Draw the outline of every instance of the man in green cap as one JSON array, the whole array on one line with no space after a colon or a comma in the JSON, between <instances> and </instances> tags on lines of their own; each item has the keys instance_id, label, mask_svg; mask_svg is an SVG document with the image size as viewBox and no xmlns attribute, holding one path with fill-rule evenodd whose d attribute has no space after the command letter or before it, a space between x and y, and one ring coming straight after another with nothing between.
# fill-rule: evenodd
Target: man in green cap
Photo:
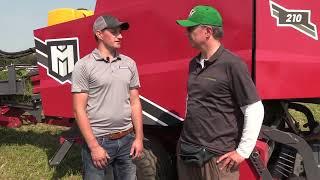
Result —
<instances>
[{"instance_id":1,"label":"man in green cap","mask_svg":"<svg viewBox=\"0 0 320 180\"><path fill-rule=\"evenodd\" d=\"M223 35L222 18L219 12L214 7L198 5L191 10L187 19L183 20L177 20L178 24L186 28L187 35L192 46L201 52L191 60L189 66L187 110L184 126L181 133L177 149L178 158L177 161L179 179L184 180L195 179L193 180L205 179L209 180L222 179L230 180L239 178L239 164L249 157L254 147L262 124L264 113L264 109L246 65L240 58L223 47L220 41Z\"/></svg>"}]
</instances>

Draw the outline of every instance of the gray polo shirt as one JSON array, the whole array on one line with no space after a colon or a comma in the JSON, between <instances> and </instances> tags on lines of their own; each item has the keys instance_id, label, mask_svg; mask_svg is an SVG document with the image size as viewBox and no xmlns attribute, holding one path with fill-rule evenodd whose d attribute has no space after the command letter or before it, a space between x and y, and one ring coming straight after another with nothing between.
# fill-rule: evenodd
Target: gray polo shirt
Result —
<instances>
[{"instance_id":1,"label":"gray polo shirt","mask_svg":"<svg viewBox=\"0 0 320 180\"><path fill-rule=\"evenodd\" d=\"M138 72L135 62L131 58L121 54L116 55L116 57L110 61L103 59L97 48L76 63L74 70L72 73L72 93L76 93L83 92L88 94L87 112L91 127L95 136L102 136L111 133L126 130L132 127L131 112L130 97L129 90L140 87Z\"/></svg>"}]
</instances>

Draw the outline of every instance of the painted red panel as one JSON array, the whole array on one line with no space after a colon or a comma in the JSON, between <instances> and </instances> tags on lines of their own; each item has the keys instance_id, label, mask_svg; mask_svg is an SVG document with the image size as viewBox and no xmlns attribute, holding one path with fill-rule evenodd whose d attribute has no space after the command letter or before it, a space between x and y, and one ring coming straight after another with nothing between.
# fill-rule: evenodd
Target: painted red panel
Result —
<instances>
[{"instance_id":1,"label":"painted red panel","mask_svg":"<svg viewBox=\"0 0 320 180\"><path fill-rule=\"evenodd\" d=\"M269 0L259 0L257 3L257 51L256 60L257 64L256 68L257 74L256 78L257 82L257 87L263 99L276 99L299 98L320 98L320 85L318 82L318 75L320 71L320 41L314 39L291 27L277 27L277 20L271 16L270 9ZM315 24L319 29L320 23L320 2L316 0L305 1L299 0L274 0L272 1L287 9L294 10L311 10L311 22Z\"/></svg>"},{"instance_id":2,"label":"painted red panel","mask_svg":"<svg viewBox=\"0 0 320 180\"><path fill-rule=\"evenodd\" d=\"M175 20L187 17L192 7L198 4L209 4L215 7L221 12L224 22L225 38L222 40L225 46L243 58L248 65L249 69L251 68L252 6L252 0L235 1L229 0L222 1L214 0L192 0L180 1L164 0L160 1L146 0L129 1L125 0L97 0L95 16L49 27L41 29L35 31L35 36L44 41L48 39L78 37L80 45L80 58L89 52L95 47L95 43L92 33L92 23L97 16L103 14L111 14L129 22L131 27L128 31L123 33L123 42L121 52L130 56L137 62L142 87L140 91L141 95L178 115L183 118L185 113L186 84L188 67L189 60L198 53L191 48L183 29L176 24ZM43 100L45 115L55 116L72 117L70 88L69 84L60 85L42 72L41 93Z\"/></svg>"}]
</instances>

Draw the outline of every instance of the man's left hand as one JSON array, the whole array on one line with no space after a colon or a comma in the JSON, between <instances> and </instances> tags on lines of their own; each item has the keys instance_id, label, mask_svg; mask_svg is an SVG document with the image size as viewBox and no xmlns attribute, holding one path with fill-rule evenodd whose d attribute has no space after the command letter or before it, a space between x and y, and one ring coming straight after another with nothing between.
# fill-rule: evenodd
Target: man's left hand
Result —
<instances>
[{"instance_id":1,"label":"man's left hand","mask_svg":"<svg viewBox=\"0 0 320 180\"><path fill-rule=\"evenodd\" d=\"M241 162L245 160L245 158L241 156L241 155L236 152L238 151L232 151L223 155L218 158L217 162L219 165L220 170L223 170L225 167L227 172L230 172L231 169L236 168L240 165Z\"/></svg>"},{"instance_id":2,"label":"man's left hand","mask_svg":"<svg viewBox=\"0 0 320 180\"><path fill-rule=\"evenodd\" d=\"M132 145L131 149L130 154L132 157L132 159L139 158L140 158L143 151L143 141L139 139L135 139Z\"/></svg>"}]
</instances>

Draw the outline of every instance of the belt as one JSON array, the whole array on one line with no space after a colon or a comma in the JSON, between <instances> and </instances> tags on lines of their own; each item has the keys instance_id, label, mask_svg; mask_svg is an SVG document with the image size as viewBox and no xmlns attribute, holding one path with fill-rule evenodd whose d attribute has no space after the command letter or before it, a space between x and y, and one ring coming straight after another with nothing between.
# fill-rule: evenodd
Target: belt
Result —
<instances>
[{"instance_id":1,"label":"belt","mask_svg":"<svg viewBox=\"0 0 320 180\"><path fill-rule=\"evenodd\" d=\"M107 138L112 140L119 139L127 135L133 131L133 127L130 128L130 129L123 131L121 131L105 135L103 136L107 137Z\"/></svg>"}]
</instances>

